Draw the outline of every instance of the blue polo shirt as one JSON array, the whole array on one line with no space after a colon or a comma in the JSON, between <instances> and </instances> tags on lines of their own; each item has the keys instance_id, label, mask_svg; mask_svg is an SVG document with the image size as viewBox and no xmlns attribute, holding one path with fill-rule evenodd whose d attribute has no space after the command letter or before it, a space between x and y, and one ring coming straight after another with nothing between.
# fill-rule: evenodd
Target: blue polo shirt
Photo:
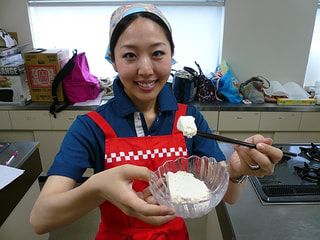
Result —
<instances>
[{"instance_id":1,"label":"blue polo shirt","mask_svg":"<svg viewBox=\"0 0 320 240\"><path fill-rule=\"evenodd\" d=\"M89 116L85 115L79 115L66 134L59 151L55 158L54 162L47 174L48 176L53 175L60 175L72 178L79 182L86 168L93 168L95 173L105 170L104 162L105 148L105 136L103 132ZM95 109L110 125L116 133L118 137L135 137L137 136L134 118L135 113L139 114L141 119L140 126L143 130L145 136L170 135L173 127L175 112L178 108L178 105L170 85L165 85L158 95L159 112L152 126L148 129L143 116L137 109L123 90L123 86L120 80L116 79L113 84L114 97L105 104ZM192 138L185 138L189 156L193 155L213 157L218 161L226 160L216 141L210 140L196 136ZM194 116L198 131L210 132L209 126L197 108L193 106L188 106L186 115Z\"/></svg>"}]
</instances>

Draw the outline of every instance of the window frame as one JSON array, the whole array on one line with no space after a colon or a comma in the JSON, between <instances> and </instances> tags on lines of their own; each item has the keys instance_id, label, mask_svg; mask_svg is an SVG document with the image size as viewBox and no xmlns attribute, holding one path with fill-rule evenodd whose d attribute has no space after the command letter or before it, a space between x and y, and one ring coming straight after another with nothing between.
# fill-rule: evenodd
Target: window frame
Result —
<instances>
[{"instance_id":1,"label":"window frame","mask_svg":"<svg viewBox=\"0 0 320 240\"><path fill-rule=\"evenodd\" d=\"M220 26L220 29L216 28L219 32L216 36L211 34L216 39L213 44L215 50L211 51L211 54L203 50L201 51L196 51L197 48L193 48L193 42L190 50L190 44L188 47L192 54L183 57L181 47L177 40L177 34L174 38L176 47L174 58L178 61L177 65L173 65L173 69L177 70L183 68L184 64L197 70L197 66L195 64L195 60L199 63L205 73L209 74L209 72L214 71L216 67L221 60L222 51L224 22L224 0L195 0L187 1L183 0L179 1L147 1L146 2L154 4L160 8L162 7L167 8L171 6L178 7L184 7L195 6L204 7L208 6L213 7L222 7L219 14L219 23L212 26ZM31 14L31 9L34 7L85 7L111 7L115 6L115 7L131 3L139 3L142 1L121 1L117 0L115 1L111 0L107 1L106 0L86 1L78 0L74 1L60 0L27 0L30 23L34 47L39 48L47 47L51 48L52 44L48 44L48 46L43 46L43 40L41 45L36 39L35 35L36 29L34 32ZM108 63L105 64L101 62L104 57L98 56L98 65L103 67L98 68L91 56L89 51L85 50L86 51L90 69L97 76L103 78L107 77L112 79L118 74L113 71L112 66ZM68 45L71 54L72 49L69 47L80 49L79 48ZM205 35L198 32L197 36L203 37ZM184 59L179 62L179 49L180 47L180 60ZM57 44L56 47L65 47ZM211 67L206 66L208 61ZM191 34L192 29L187 29ZM199 59L195 59L199 55L200 55ZM175 35L175 29L172 35ZM214 56L213 58L208 56L210 55ZM109 22L109 18L105 19ZM184 40L182 44L186 44ZM190 58L186 62L186 58ZM205 21L209 23L210 25L210 21ZM172 25L170 18L169 20ZM203 59L202 62L199 60ZM179 39L180 35L178 35ZM196 40L195 44L197 44Z\"/></svg>"}]
</instances>

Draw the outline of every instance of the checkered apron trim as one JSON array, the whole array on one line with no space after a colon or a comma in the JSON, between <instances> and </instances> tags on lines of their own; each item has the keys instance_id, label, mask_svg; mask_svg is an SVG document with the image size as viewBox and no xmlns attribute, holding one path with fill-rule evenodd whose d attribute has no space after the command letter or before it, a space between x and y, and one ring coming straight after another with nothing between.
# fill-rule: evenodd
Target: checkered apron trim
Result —
<instances>
[{"instance_id":1,"label":"checkered apron trim","mask_svg":"<svg viewBox=\"0 0 320 240\"><path fill-rule=\"evenodd\" d=\"M172 158L174 159L180 157L185 157L188 155L187 150L182 148L183 147L174 148L176 147L171 147L169 148L154 149L142 150L133 151L123 152L125 151L119 152L114 152L110 154L110 156L105 155L106 164L107 163L126 161L129 161L134 160L134 161L150 159Z\"/></svg>"}]
</instances>

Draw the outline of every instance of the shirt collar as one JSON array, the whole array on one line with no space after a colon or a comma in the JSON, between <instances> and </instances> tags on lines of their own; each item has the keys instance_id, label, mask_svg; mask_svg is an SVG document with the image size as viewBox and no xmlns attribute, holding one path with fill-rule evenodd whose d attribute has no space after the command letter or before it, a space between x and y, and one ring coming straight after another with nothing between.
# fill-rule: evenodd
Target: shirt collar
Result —
<instances>
[{"instance_id":1,"label":"shirt collar","mask_svg":"<svg viewBox=\"0 0 320 240\"><path fill-rule=\"evenodd\" d=\"M113 88L117 110L122 117L133 113L138 111L137 109L132 102L125 92L124 93L123 85L120 80L117 76L113 84ZM158 100L160 111L161 112L178 110L178 105L175 97L173 93L172 88L168 85L170 84L165 84L165 85L160 92L158 96Z\"/></svg>"}]
</instances>

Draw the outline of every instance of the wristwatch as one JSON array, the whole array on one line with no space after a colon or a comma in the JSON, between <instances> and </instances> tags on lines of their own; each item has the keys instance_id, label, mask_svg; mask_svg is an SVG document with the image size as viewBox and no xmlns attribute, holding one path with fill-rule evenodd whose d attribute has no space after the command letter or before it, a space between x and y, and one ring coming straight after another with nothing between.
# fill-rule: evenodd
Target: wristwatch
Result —
<instances>
[{"instance_id":1,"label":"wristwatch","mask_svg":"<svg viewBox=\"0 0 320 240\"><path fill-rule=\"evenodd\" d=\"M229 178L232 183L240 184L244 182L245 182L248 177L248 175L243 175L237 178L235 178L229 177Z\"/></svg>"}]
</instances>

